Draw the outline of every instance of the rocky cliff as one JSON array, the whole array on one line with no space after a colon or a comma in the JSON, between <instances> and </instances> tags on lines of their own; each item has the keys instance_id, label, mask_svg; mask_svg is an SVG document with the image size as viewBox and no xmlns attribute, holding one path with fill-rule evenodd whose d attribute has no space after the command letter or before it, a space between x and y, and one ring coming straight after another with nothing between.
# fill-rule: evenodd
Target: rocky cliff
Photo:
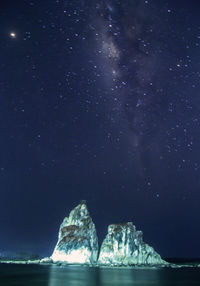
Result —
<instances>
[{"instance_id":1,"label":"rocky cliff","mask_svg":"<svg viewBox=\"0 0 200 286\"><path fill-rule=\"evenodd\" d=\"M141 231L137 231L132 222L121 224L113 224L108 227L108 233L102 244L98 259L98 241L95 226L89 214L85 201L83 201L70 212L69 216L64 219L60 227L56 246L50 259L54 262L76 263L83 264L95 264L112 266L113 265L125 266L130 265L162 265L167 264L153 248L147 244L143 242L143 235Z\"/></svg>"},{"instance_id":2,"label":"rocky cliff","mask_svg":"<svg viewBox=\"0 0 200 286\"><path fill-rule=\"evenodd\" d=\"M100 251L98 262L99 264L108 265L158 265L166 263L154 249L147 244L143 242L143 235L141 231L136 231L136 229L132 222L129 222L124 224L113 224L108 227L108 233L102 244Z\"/></svg>"},{"instance_id":3,"label":"rocky cliff","mask_svg":"<svg viewBox=\"0 0 200 286\"><path fill-rule=\"evenodd\" d=\"M58 237L58 241L51 257L54 262L58 262L59 261L69 263L93 264L97 261L98 249L98 240L96 232L95 226L89 214L85 201L83 201L70 212L69 216L64 219L60 227Z\"/></svg>"}]
</instances>

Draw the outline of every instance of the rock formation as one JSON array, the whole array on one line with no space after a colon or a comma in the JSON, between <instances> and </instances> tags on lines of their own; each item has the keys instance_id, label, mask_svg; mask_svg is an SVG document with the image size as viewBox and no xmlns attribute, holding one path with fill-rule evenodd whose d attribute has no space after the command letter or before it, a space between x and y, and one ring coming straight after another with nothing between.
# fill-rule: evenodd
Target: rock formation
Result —
<instances>
[{"instance_id":1,"label":"rock formation","mask_svg":"<svg viewBox=\"0 0 200 286\"><path fill-rule=\"evenodd\" d=\"M86 264L92 264L97 261L98 249L98 240L96 232L95 226L89 214L85 201L83 201L69 213L69 217L64 218L59 230L58 241L51 257L51 259L55 262L77 263Z\"/></svg>"},{"instance_id":2,"label":"rock formation","mask_svg":"<svg viewBox=\"0 0 200 286\"><path fill-rule=\"evenodd\" d=\"M140 231L136 231L136 229L132 222L129 222L124 224L113 224L108 227L108 233L102 244L99 255L98 264L109 265L157 265L166 264L166 263L154 249L147 244L143 242L143 233Z\"/></svg>"},{"instance_id":3,"label":"rock formation","mask_svg":"<svg viewBox=\"0 0 200 286\"><path fill-rule=\"evenodd\" d=\"M95 226L89 214L85 201L83 201L71 211L68 217L64 218L59 230L58 241L51 257L46 260L40 262L48 262L50 261L57 262L85 264L94 264L98 263L98 265L118 266L139 265L162 265L167 264L154 249L147 244L143 242L143 235L141 231L137 231L132 222L121 224L113 224L108 227L108 233L102 244L98 260L97 261L98 253L98 241Z\"/></svg>"}]
</instances>

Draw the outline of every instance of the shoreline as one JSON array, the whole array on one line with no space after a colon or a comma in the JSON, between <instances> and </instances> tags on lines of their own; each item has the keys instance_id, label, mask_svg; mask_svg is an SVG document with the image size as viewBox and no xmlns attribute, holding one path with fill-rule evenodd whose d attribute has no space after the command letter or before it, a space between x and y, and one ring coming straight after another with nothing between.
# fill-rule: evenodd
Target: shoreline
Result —
<instances>
[{"instance_id":1,"label":"shoreline","mask_svg":"<svg viewBox=\"0 0 200 286\"><path fill-rule=\"evenodd\" d=\"M152 269L150 270L157 269L164 269L169 268L173 269L188 268L200 268L200 263L195 263L191 264L187 263L183 263L179 264L171 263L160 265L132 265L134 266L128 265L130 266L122 265L107 265L93 264L95 265L89 264L72 264L61 262L57 262L57 263L38 260L0 260L0 264L7 264L26 265L39 265L48 266L67 267L85 267L92 268L90 267L97 268L116 269Z\"/></svg>"}]
</instances>

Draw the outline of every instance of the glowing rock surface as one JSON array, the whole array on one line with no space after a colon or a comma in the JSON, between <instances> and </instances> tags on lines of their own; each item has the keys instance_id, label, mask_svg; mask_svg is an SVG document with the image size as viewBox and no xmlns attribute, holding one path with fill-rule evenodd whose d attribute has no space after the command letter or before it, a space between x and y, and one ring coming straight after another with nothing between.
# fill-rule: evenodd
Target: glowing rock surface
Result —
<instances>
[{"instance_id":1,"label":"glowing rock surface","mask_svg":"<svg viewBox=\"0 0 200 286\"><path fill-rule=\"evenodd\" d=\"M58 241L51 257L51 259L55 262L77 263L84 264L91 264L97 262L98 248L98 240L96 232L95 226L89 214L85 201L83 201L70 212L69 216L64 219L60 227L58 238Z\"/></svg>"},{"instance_id":2,"label":"glowing rock surface","mask_svg":"<svg viewBox=\"0 0 200 286\"><path fill-rule=\"evenodd\" d=\"M102 244L98 261L99 264L108 265L156 265L167 264L154 249L147 244L143 242L143 235L141 231L136 231L136 229L132 222L129 222L124 224L113 224L108 227L108 233Z\"/></svg>"}]
</instances>

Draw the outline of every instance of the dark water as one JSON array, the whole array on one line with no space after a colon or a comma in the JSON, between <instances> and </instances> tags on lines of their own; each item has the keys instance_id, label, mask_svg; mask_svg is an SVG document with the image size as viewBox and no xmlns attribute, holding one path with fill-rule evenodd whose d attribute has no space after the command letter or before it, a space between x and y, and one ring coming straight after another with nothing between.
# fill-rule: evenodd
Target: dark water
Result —
<instances>
[{"instance_id":1,"label":"dark water","mask_svg":"<svg viewBox=\"0 0 200 286\"><path fill-rule=\"evenodd\" d=\"M175 285L186 286L200 286L200 269L196 268L166 269L151 269L153 270L145 269L105 269L81 267L67 267L63 268L56 266L22 265L8 265L0 264L0 286L6 286L10 285L21 286L75 286L138 286L171 286Z\"/></svg>"}]
</instances>

